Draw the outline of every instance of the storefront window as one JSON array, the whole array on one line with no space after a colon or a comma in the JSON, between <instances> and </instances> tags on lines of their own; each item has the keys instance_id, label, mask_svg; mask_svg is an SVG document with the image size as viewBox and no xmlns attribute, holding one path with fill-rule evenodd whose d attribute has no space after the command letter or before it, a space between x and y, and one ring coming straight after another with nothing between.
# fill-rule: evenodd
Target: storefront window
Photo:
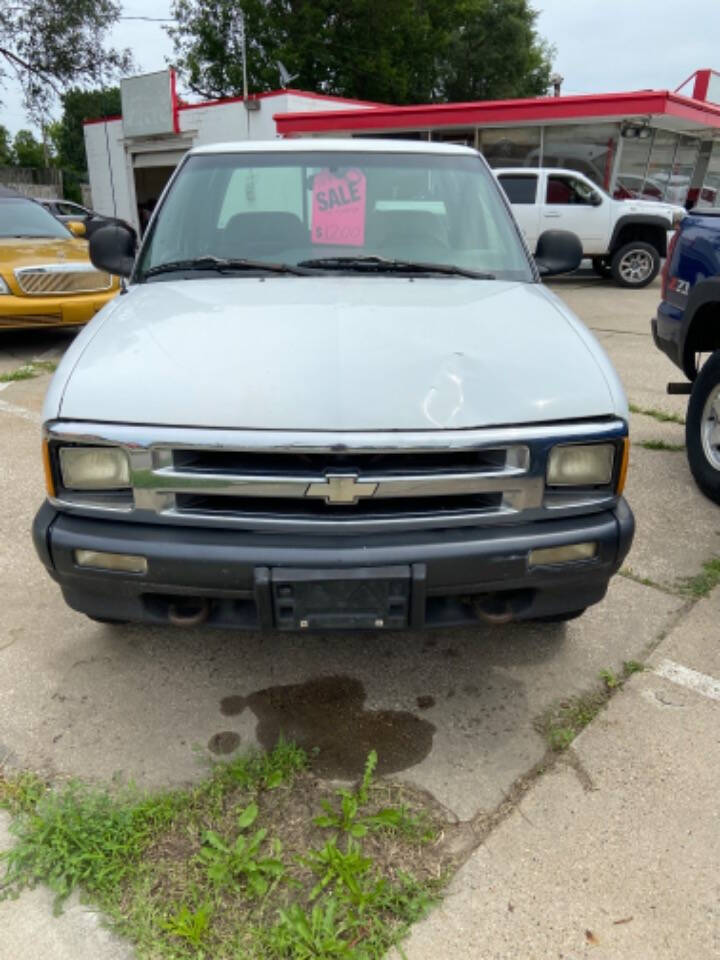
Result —
<instances>
[{"instance_id":1,"label":"storefront window","mask_svg":"<svg viewBox=\"0 0 720 960\"><path fill-rule=\"evenodd\" d=\"M700 199L698 205L720 207L720 142L715 142L712 147L712 150L704 180Z\"/></svg>"},{"instance_id":2,"label":"storefront window","mask_svg":"<svg viewBox=\"0 0 720 960\"><path fill-rule=\"evenodd\" d=\"M540 165L541 132L539 127L530 127L526 128L500 129L484 129L480 131L480 149L491 167L536 167Z\"/></svg>"},{"instance_id":3,"label":"storefront window","mask_svg":"<svg viewBox=\"0 0 720 960\"><path fill-rule=\"evenodd\" d=\"M677 134L661 130L656 130L653 137L652 145L645 183L645 191L652 190L657 192L656 199L672 201L676 184L672 184L672 171L679 138ZM685 193L688 188L685 184ZM669 191L672 196L667 196Z\"/></svg>"},{"instance_id":4,"label":"storefront window","mask_svg":"<svg viewBox=\"0 0 720 960\"><path fill-rule=\"evenodd\" d=\"M572 126L547 126L544 131L543 166L550 167L560 167L580 171L605 189L609 187L613 163L617 146L619 129L617 124L579 124Z\"/></svg>"},{"instance_id":5,"label":"storefront window","mask_svg":"<svg viewBox=\"0 0 720 960\"><path fill-rule=\"evenodd\" d=\"M620 161L613 194L616 199L631 199L636 198L662 200L662 191L659 186L646 182L646 175L650 158L653 131L649 127L643 126L629 125L623 129Z\"/></svg>"}]
</instances>

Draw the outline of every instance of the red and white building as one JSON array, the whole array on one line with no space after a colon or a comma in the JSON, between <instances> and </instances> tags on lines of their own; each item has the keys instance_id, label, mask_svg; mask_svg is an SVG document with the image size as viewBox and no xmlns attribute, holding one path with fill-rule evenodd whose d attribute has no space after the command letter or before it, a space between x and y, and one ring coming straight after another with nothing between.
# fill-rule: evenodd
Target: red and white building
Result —
<instances>
[{"instance_id":1,"label":"red and white building","mask_svg":"<svg viewBox=\"0 0 720 960\"><path fill-rule=\"evenodd\" d=\"M160 112L158 124L135 123L139 114L143 121L153 116L152 103L127 101L135 116L86 121L85 136L94 206L103 213L114 214L137 223L137 205L157 197L184 152L194 145L218 141L288 137L393 137L464 143L476 146L493 166L558 166L581 170L616 197L639 196L689 204L699 202L720 205L720 74L708 69L698 71L674 91L657 90L491 101L396 106L367 103L294 90L282 90L241 98L187 104L177 101L171 72L168 108Z\"/></svg>"}]
</instances>

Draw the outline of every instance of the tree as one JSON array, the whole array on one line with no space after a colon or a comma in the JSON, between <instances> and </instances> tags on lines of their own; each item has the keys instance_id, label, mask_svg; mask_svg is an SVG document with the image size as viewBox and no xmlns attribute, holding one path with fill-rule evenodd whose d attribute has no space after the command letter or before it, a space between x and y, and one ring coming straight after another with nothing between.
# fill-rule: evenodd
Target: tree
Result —
<instances>
[{"instance_id":1,"label":"tree","mask_svg":"<svg viewBox=\"0 0 720 960\"><path fill-rule=\"evenodd\" d=\"M278 59L296 76L294 86L337 95L398 103L536 95L547 89L553 51L535 32L536 15L526 0L242 0L246 24L249 87L258 92L279 86ZM209 98L242 93L242 64L237 0L174 0L172 9L177 25L168 29L174 45L177 66L191 89Z\"/></svg>"},{"instance_id":2,"label":"tree","mask_svg":"<svg viewBox=\"0 0 720 960\"><path fill-rule=\"evenodd\" d=\"M44 147L42 143L36 140L31 131L25 129L18 131L13 142L13 151L16 164L22 167L46 167Z\"/></svg>"},{"instance_id":3,"label":"tree","mask_svg":"<svg viewBox=\"0 0 720 960\"><path fill-rule=\"evenodd\" d=\"M535 28L537 13L530 8L526 0L467 0L462 18L464 22L463 28L455 33L446 53L443 89L445 97L451 101L462 101L537 96L545 93L549 87L554 49L536 35Z\"/></svg>"},{"instance_id":4,"label":"tree","mask_svg":"<svg viewBox=\"0 0 720 960\"><path fill-rule=\"evenodd\" d=\"M41 121L55 97L60 96L65 87L90 83L104 85L110 77L129 70L132 64L130 53L104 47L107 32L121 15L121 4L116 0L6 0L0 4L0 88L14 76L22 87L26 106L33 119Z\"/></svg>"},{"instance_id":5,"label":"tree","mask_svg":"<svg viewBox=\"0 0 720 960\"><path fill-rule=\"evenodd\" d=\"M14 158L12 152L11 138L8 130L5 126L0 124L0 166L5 166L12 165Z\"/></svg>"},{"instance_id":6,"label":"tree","mask_svg":"<svg viewBox=\"0 0 720 960\"><path fill-rule=\"evenodd\" d=\"M71 89L62 96L63 111L56 137L53 138L56 145L59 165L64 169L68 169L79 174L87 174L87 164L84 141L83 123L84 119L121 114L121 104L119 87L90 90Z\"/></svg>"}]
</instances>

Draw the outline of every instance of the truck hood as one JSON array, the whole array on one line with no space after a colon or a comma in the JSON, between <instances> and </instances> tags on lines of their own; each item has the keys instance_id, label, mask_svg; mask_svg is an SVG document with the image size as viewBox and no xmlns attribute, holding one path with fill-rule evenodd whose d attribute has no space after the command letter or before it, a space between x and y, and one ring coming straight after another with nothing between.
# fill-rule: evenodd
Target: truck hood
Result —
<instances>
[{"instance_id":1,"label":"truck hood","mask_svg":"<svg viewBox=\"0 0 720 960\"><path fill-rule=\"evenodd\" d=\"M634 214L652 215L667 218L671 223L674 215L678 214L685 215L685 208L679 205L668 203L661 201L633 199L616 201L621 208L622 215L630 214Z\"/></svg>"},{"instance_id":2,"label":"truck hood","mask_svg":"<svg viewBox=\"0 0 720 960\"><path fill-rule=\"evenodd\" d=\"M305 430L420 430L532 423L627 413L623 391L606 356L589 332L548 290L537 284L446 278L373 277L263 278L219 278L148 283L134 286L103 310L80 335L64 358L46 400L45 419L226 428Z\"/></svg>"}]
</instances>

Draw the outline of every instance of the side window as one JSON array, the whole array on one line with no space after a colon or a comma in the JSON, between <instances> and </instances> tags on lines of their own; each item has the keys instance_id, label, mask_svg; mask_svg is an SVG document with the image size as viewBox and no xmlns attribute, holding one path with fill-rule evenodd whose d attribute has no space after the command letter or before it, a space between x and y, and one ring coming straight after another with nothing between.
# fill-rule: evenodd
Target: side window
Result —
<instances>
[{"instance_id":1,"label":"side window","mask_svg":"<svg viewBox=\"0 0 720 960\"><path fill-rule=\"evenodd\" d=\"M587 184L573 177L565 175L550 175L547 180L546 203L556 205L586 205L590 206L597 205L600 195Z\"/></svg>"},{"instance_id":2,"label":"side window","mask_svg":"<svg viewBox=\"0 0 720 960\"><path fill-rule=\"evenodd\" d=\"M536 199L538 177L533 175L500 175L498 179L512 205L513 204L520 204L531 205L535 203Z\"/></svg>"},{"instance_id":3,"label":"side window","mask_svg":"<svg viewBox=\"0 0 720 960\"><path fill-rule=\"evenodd\" d=\"M56 204L57 211L61 215L72 216L81 217L80 210L73 205L68 203L61 202Z\"/></svg>"}]
</instances>

